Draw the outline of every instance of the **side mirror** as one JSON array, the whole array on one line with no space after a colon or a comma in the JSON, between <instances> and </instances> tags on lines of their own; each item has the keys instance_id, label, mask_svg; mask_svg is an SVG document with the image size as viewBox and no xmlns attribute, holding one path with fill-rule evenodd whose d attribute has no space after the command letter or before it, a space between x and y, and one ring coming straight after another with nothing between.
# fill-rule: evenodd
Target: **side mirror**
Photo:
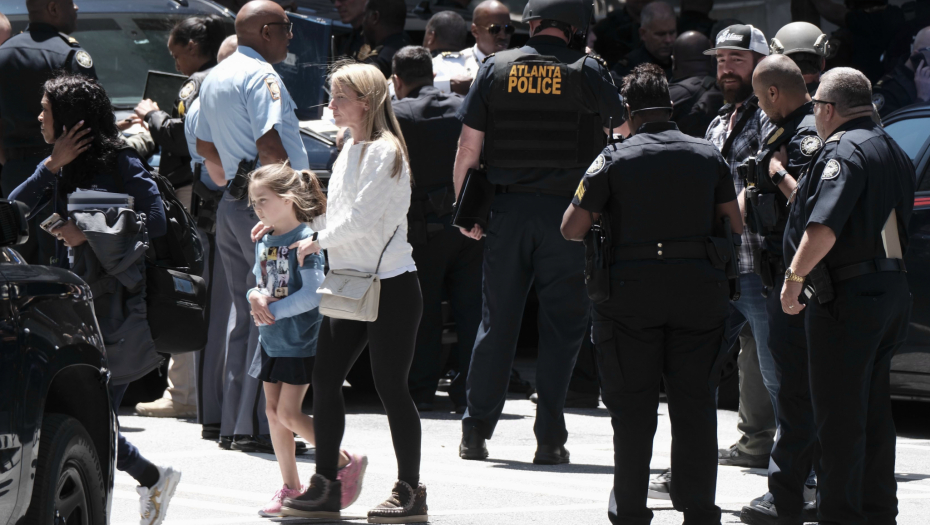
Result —
<instances>
[{"instance_id":1,"label":"side mirror","mask_svg":"<svg viewBox=\"0 0 930 525\"><path fill-rule=\"evenodd\" d=\"M26 218L27 206L21 202L4 199L0 199L0 247L12 246L25 243L29 237L29 230Z\"/></svg>"}]
</instances>

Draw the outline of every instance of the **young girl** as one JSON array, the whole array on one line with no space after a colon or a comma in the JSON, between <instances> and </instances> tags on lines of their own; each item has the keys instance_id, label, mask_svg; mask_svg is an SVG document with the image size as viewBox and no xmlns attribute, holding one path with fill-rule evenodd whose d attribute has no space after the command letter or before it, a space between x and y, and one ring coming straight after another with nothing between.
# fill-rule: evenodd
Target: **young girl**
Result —
<instances>
[{"instance_id":1,"label":"young girl","mask_svg":"<svg viewBox=\"0 0 930 525\"><path fill-rule=\"evenodd\" d=\"M318 254L306 258L302 267L296 261L297 250L288 247L303 239L315 238L314 232L305 224L325 212L326 199L315 176L309 171L296 171L284 163L261 167L250 175L249 195L252 206L262 223L274 230L257 242L254 272L258 286L248 291L252 317L259 328L260 358L252 364L250 375L263 381L270 434L284 484L258 513L264 517L278 517L285 498L298 496L302 493L296 463L294 433L299 434L311 444L315 443L313 419L301 412L301 406L311 380L318 335L322 318L319 309L320 296L315 292L324 278L322 257ZM352 455L343 450L339 456L340 475L356 481L342 491L341 504L344 509L357 499L367 461L365 456Z\"/></svg>"}]
</instances>

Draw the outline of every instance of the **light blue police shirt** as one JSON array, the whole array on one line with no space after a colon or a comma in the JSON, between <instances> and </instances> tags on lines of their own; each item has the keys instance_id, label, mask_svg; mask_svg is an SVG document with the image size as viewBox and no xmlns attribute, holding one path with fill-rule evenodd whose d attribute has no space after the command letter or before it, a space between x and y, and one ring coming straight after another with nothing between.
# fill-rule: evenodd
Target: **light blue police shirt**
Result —
<instances>
[{"instance_id":1,"label":"light blue police shirt","mask_svg":"<svg viewBox=\"0 0 930 525\"><path fill-rule=\"evenodd\" d=\"M205 158L198 154L196 148L196 141L195 128L200 109L200 102L198 96L187 110L184 121L184 127L185 135L191 158L191 165L192 173L196 173L196 165L202 165L200 179L209 189L215 191L221 188L216 185L210 177L204 163Z\"/></svg>"},{"instance_id":2,"label":"light blue police shirt","mask_svg":"<svg viewBox=\"0 0 930 525\"><path fill-rule=\"evenodd\" d=\"M214 143L219 153L227 181L234 178L240 161L259 157L255 141L274 128L279 135L290 160L290 164L295 170L309 169L307 154L299 134L299 122L294 112L295 106L285 86L270 64L253 49L246 46L239 46L236 52L213 68L202 84L200 95L200 113L194 128L196 137L201 140Z\"/></svg>"}]
</instances>

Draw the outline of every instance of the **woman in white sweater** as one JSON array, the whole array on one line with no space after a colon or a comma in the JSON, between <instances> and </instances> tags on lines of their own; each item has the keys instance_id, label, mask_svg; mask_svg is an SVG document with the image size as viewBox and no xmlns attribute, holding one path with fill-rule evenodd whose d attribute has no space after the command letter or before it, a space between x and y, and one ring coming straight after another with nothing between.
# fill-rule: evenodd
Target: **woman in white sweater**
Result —
<instances>
[{"instance_id":1,"label":"woman in white sweater","mask_svg":"<svg viewBox=\"0 0 930 525\"><path fill-rule=\"evenodd\" d=\"M369 345L374 380L388 417L398 465L398 477L391 498L369 512L370 523L407 523L427 521L425 486L419 483L421 432L419 415L406 385L423 304L411 248L407 241L407 213L412 192L406 147L390 103L384 77L376 67L354 63L337 69L332 76L332 108L337 126L350 128L352 137L336 160L328 187L327 213L314 221L313 229L320 232L317 240L302 240L297 257L327 249L330 268L377 272L382 283L377 321L371 323L325 317L321 327L312 382L316 444L316 472L305 495L285 501L283 512L287 515L330 518L339 515L341 483L362 483L360 474L341 475L336 466L345 425L345 411L341 384L365 346Z\"/></svg>"}]
</instances>

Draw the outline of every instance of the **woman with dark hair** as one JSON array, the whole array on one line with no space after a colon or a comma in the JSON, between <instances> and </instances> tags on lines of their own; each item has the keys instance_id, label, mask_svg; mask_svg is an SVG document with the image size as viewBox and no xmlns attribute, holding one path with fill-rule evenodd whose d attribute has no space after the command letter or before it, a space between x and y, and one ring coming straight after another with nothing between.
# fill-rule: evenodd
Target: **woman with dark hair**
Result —
<instances>
[{"instance_id":1,"label":"woman with dark hair","mask_svg":"<svg viewBox=\"0 0 930 525\"><path fill-rule=\"evenodd\" d=\"M44 140L53 146L52 153L37 166L35 173L13 191L8 198L26 203L31 216L49 207L62 218L61 225L47 230L60 241L57 252L60 266L69 266L63 247L73 248L74 260L71 269L85 280L94 292L94 305L108 358L110 399L115 412L129 384L159 366L163 360L156 351L145 315L143 250L134 249L147 237L151 239L166 234L167 223L160 193L143 160L120 140L110 99L97 81L80 75L63 74L45 82L39 118ZM141 524L156 525L163 520L167 507L181 474L170 467L158 467L142 457L137 449L120 432L117 455L117 468L128 473L139 482L138 492L141 498ZM77 190L94 190L131 195L136 214L123 210L117 212L67 211L68 196ZM88 228L89 220L107 219L96 228Z\"/></svg>"},{"instance_id":2,"label":"woman with dark hair","mask_svg":"<svg viewBox=\"0 0 930 525\"><path fill-rule=\"evenodd\" d=\"M219 16L212 15L186 18L178 22L171 31L167 47L175 62L176 70L189 78L182 86L170 115L150 99L142 100L135 108L135 115L146 123L154 141L161 149L160 174L166 177L175 188L179 198L189 209L194 178L191 169L191 159L184 132L184 117L199 94L200 85L208 73L217 63L217 53L227 33L227 23Z\"/></svg>"}]
</instances>

